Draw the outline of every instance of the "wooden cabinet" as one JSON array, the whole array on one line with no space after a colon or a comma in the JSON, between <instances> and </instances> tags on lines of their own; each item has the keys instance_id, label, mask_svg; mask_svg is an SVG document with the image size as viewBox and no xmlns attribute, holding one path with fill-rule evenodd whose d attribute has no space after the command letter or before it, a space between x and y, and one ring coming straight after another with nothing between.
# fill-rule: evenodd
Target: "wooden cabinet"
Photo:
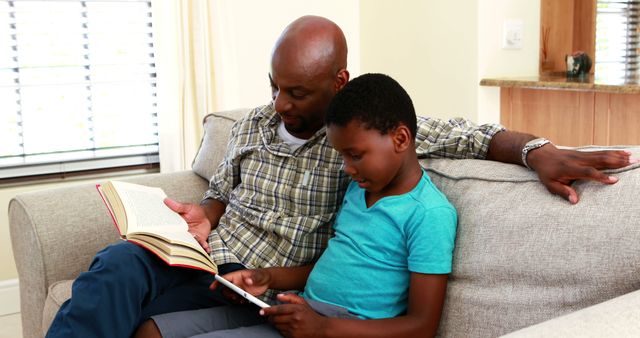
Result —
<instances>
[{"instance_id":1,"label":"wooden cabinet","mask_svg":"<svg viewBox=\"0 0 640 338\"><path fill-rule=\"evenodd\" d=\"M636 145L640 144L640 94L595 93L594 114L594 144L615 145Z\"/></svg>"},{"instance_id":2,"label":"wooden cabinet","mask_svg":"<svg viewBox=\"0 0 640 338\"><path fill-rule=\"evenodd\" d=\"M510 130L525 132L548 138L556 144L568 146L599 145L640 145L640 93L623 93L603 92L587 90L576 90L541 88L501 87L501 123Z\"/></svg>"}]
</instances>

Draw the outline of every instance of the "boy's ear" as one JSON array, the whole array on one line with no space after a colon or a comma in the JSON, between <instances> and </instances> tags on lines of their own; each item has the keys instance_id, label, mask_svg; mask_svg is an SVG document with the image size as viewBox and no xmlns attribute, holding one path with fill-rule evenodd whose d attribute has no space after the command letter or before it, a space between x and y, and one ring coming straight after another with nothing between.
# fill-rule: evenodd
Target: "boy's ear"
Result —
<instances>
[{"instance_id":1,"label":"boy's ear","mask_svg":"<svg viewBox=\"0 0 640 338\"><path fill-rule=\"evenodd\" d=\"M407 126L403 124L401 124L391 131L392 139L394 143L395 150L397 153L406 151L410 147L412 147L412 143L413 139L411 132Z\"/></svg>"}]
</instances>

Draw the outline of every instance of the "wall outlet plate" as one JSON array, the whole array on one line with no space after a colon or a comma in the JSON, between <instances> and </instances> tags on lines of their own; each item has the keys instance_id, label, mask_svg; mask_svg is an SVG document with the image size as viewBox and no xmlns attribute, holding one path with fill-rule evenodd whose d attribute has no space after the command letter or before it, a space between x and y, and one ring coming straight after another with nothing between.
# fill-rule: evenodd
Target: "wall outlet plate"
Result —
<instances>
[{"instance_id":1,"label":"wall outlet plate","mask_svg":"<svg viewBox=\"0 0 640 338\"><path fill-rule=\"evenodd\" d=\"M502 49L523 49L523 28L524 24L522 19L508 19L504 21L503 30Z\"/></svg>"}]
</instances>

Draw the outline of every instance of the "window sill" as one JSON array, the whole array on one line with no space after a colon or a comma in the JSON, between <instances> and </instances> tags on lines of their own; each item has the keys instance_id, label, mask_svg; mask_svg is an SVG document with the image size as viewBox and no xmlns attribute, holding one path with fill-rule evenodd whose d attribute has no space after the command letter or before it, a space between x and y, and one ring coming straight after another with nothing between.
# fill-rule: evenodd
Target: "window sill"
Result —
<instances>
[{"instance_id":1,"label":"window sill","mask_svg":"<svg viewBox=\"0 0 640 338\"><path fill-rule=\"evenodd\" d=\"M97 179L110 178L118 176L125 176L160 173L160 166L157 162L149 164L126 166L87 170L37 175L25 176L0 179L0 188L9 187L33 185L48 183L53 183Z\"/></svg>"}]
</instances>

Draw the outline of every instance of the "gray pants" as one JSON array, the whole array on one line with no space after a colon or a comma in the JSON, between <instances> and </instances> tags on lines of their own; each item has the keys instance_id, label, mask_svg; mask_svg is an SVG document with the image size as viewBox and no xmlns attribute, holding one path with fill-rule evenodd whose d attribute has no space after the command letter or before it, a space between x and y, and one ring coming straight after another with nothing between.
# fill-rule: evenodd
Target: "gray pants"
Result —
<instances>
[{"instance_id":1,"label":"gray pants","mask_svg":"<svg viewBox=\"0 0 640 338\"><path fill-rule=\"evenodd\" d=\"M268 323L267 318L259 315L259 308L252 304L214 307L206 309L177 312L159 315L152 317L164 338L181 338L185 337L214 338L224 337L229 338L261 338L282 337L275 327ZM360 318L350 313L344 308L311 300L306 300L316 312L328 317L355 319Z\"/></svg>"}]
</instances>

